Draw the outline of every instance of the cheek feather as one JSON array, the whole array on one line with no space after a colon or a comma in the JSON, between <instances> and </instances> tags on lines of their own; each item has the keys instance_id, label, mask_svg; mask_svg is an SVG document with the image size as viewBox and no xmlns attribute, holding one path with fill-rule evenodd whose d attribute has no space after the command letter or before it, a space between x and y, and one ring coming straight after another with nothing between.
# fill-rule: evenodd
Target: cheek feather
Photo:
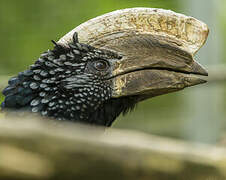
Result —
<instances>
[{"instance_id":1,"label":"cheek feather","mask_svg":"<svg viewBox=\"0 0 226 180\"><path fill-rule=\"evenodd\" d=\"M103 52L90 46L74 42L67 49L54 42L55 46L54 50L49 50L41 55L39 59L26 71L19 73L17 77L14 77L9 80L9 86L2 92L6 97L4 102L2 104L3 109L14 109L30 111L34 113L38 113L43 116L46 116L60 120L78 121L85 122L89 122L93 121L92 117L94 112L100 109L104 109L103 104L111 98L111 89L112 82L104 80L109 71L104 72L104 69L108 69L108 63L102 58L108 58L106 51ZM112 59L112 54L111 52L108 59ZM96 65L96 70L92 65Z\"/></svg>"}]
</instances>

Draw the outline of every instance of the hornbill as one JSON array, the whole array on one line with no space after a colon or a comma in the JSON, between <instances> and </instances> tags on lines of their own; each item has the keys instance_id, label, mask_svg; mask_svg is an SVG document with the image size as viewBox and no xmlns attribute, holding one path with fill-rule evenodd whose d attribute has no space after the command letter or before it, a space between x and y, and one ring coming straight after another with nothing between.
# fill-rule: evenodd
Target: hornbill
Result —
<instances>
[{"instance_id":1,"label":"hornbill","mask_svg":"<svg viewBox=\"0 0 226 180\"><path fill-rule=\"evenodd\" d=\"M200 75L207 76L207 71L193 59L194 55L205 42L208 34L208 29L205 24L193 18L167 10L146 8L132 8L112 12L90 20L82 24L67 34L57 42L53 41L54 48L43 53L38 60L25 71L10 79L7 86L3 91L5 98L1 106L3 110L10 110L15 112L28 111L59 120L66 120L86 123L98 125L110 126L117 116L130 110L139 102L152 97L176 91L195 85L207 82Z\"/></svg>"}]
</instances>

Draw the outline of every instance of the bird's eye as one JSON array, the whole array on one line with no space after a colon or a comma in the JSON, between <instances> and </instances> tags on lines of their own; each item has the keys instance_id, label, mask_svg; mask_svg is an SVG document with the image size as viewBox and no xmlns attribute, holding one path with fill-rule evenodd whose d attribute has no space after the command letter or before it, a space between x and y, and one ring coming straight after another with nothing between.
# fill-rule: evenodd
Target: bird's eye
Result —
<instances>
[{"instance_id":1,"label":"bird's eye","mask_svg":"<svg viewBox=\"0 0 226 180\"><path fill-rule=\"evenodd\" d=\"M94 62L94 66L96 70L101 71L107 70L109 65L107 64L109 63L103 60L99 60L99 61Z\"/></svg>"}]
</instances>

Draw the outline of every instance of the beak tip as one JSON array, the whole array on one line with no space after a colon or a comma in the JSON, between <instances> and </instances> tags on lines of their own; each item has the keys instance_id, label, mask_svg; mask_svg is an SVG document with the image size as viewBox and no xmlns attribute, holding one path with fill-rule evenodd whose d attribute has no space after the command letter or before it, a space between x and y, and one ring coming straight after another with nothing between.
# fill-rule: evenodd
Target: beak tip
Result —
<instances>
[{"instance_id":1,"label":"beak tip","mask_svg":"<svg viewBox=\"0 0 226 180\"><path fill-rule=\"evenodd\" d=\"M197 85L207 83L207 80L204 79L194 75L193 75L189 77L186 77L185 80L185 87L188 87Z\"/></svg>"},{"instance_id":2,"label":"beak tip","mask_svg":"<svg viewBox=\"0 0 226 180\"><path fill-rule=\"evenodd\" d=\"M203 84L208 82L208 81L204 79L200 79L199 83L200 82L199 84Z\"/></svg>"},{"instance_id":3,"label":"beak tip","mask_svg":"<svg viewBox=\"0 0 226 180\"><path fill-rule=\"evenodd\" d=\"M203 67L202 70L200 73L200 75L207 76L209 75L207 71L207 69L206 71Z\"/></svg>"},{"instance_id":4,"label":"beak tip","mask_svg":"<svg viewBox=\"0 0 226 180\"><path fill-rule=\"evenodd\" d=\"M194 74L203 75L204 76L208 76L208 74L207 70L203 67L201 67L203 66L198 63L199 62L193 61L192 67L191 68Z\"/></svg>"}]
</instances>

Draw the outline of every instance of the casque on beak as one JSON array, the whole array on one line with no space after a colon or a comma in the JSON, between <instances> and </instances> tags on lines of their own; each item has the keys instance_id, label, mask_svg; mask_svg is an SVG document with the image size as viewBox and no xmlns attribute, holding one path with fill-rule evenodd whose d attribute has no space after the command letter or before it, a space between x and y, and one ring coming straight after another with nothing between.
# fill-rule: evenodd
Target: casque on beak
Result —
<instances>
[{"instance_id":1,"label":"casque on beak","mask_svg":"<svg viewBox=\"0 0 226 180\"><path fill-rule=\"evenodd\" d=\"M206 41L209 31L207 25L193 18L167 10L146 8L132 8L112 12L90 20L82 24L67 34L57 42L60 44L66 46L72 41L73 32L77 32L79 36L79 41L93 46L99 48L110 50L121 55L123 59L116 61L112 61L112 74L113 88L112 97L115 98L126 96L142 95L142 99L164 94L206 82L201 76L208 76L207 71L199 64L193 58L195 54L202 46Z\"/></svg>"}]
</instances>

